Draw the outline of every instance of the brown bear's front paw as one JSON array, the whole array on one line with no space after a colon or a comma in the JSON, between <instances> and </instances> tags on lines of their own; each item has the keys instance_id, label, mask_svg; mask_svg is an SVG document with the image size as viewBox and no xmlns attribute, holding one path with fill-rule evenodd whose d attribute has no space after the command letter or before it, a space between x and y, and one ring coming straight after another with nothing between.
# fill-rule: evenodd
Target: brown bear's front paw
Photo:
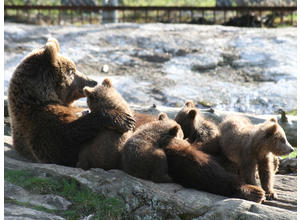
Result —
<instances>
[{"instance_id":1,"label":"brown bear's front paw","mask_svg":"<svg viewBox=\"0 0 300 220\"><path fill-rule=\"evenodd\" d=\"M113 118L113 123L112 127L122 133L123 133L129 130L133 130L135 128L136 122L134 118L130 115L126 113L122 112L110 112L109 115L110 113Z\"/></svg>"},{"instance_id":2,"label":"brown bear's front paw","mask_svg":"<svg viewBox=\"0 0 300 220\"><path fill-rule=\"evenodd\" d=\"M274 200L278 198L277 193L276 193L272 191L273 192L269 192L265 194L266 200Z\"/></svg>"},{"instance_id":3,"label":"brown bear's front paw","mask_svg":"<svg viewBox=\"0 0 300 220\"><path fill-rule=\"evenodd\" d=\"M240 198L246 199L250 201L255 201L253 202L261 203L263 200L265 196L265 194L264 190L260 187L252 185L246 184L244 185L242 185L240 189L241 191L241 196Z\"/></svg>"}]
</instances>

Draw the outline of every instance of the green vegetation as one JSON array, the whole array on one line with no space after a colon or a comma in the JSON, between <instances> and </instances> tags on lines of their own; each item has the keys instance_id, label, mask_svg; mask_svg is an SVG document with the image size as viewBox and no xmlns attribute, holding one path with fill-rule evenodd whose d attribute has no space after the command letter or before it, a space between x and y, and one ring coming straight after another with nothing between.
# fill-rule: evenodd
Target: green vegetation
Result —
<instances>
[{"instance_id":1,"label":"green vegetation","mask_svg":"<svg viewBox=\"0 0 300 220\"><path fill-rule=\"evenodd\" d=\"M115 198L102 196L97 194L87 187L81 184L74 179L65 177L61 178L56 178L49 175L46 177L38 177L29 171L21 170L22 171L16 170L5 169L4 176L5 180L14 184L22 187L30 192L42 194L54 194L59 195L70 201L72 205L67 211L49 210L41 206L36 206L29 203L22 203L12 200L6 200L6 202L17 204L54 214L62 216L68 219L77 219L93 214L95 219L119 219L124 213L124 203Z\"/></svg>"},{"instance_id":2,"label":"green vegetation","mask_svg":"<svg viewBox=\"0 0 300 220\"><path fill-rule=\"evenodd\" d=\"M60 5L61 0L29 0L27 4L32 5ZM4 1L5 5L24 5L25 0L6 0Z\"/></svg>"},{"instance_id":3,"label":"green vegetation","mask_svg":"<svg viewBox=\"0 0 300 220\"><path fill-rule=\"evenodd\" d=\"M215 6L216 2L215 0L203 0L199 1L195 0L166 0L162 1L158 0L124 0L124 5L133 6Z\"/></svg>"},{"instance_id":4,"label":"green vegetation","mask_svg":"<svg viewBox=\"0 0 300 220\"><path fill-rule=\"evenodd\" d=\"M165 1L157 0L124 0L122 5L131 6L215 6L216 2L216 0L203 0L199 1L195 0L163 0ZM61 5L61 1L59 0L29 0L30 5ZM4 1L5 5L24 5L24 0L6 0ZM98 5L102 5L102 0L97 0Z\"/></svg>"},{"instance_id":5,"label":"green vegetation","mask_svg":"<svg viewBox=\"0 0 300 220\"><path fill-rule=\"evenodd\" d=\"M290 115L297 116L297 109L294 110L286 112L287 115Z\"/></svg>"},{"instance_id":6,"label":"green vegetation","mask_svg":"<svg viewBox=\"0 0 300 220\"><path fill-rule=\"evenodd\" d=\"M298 148L294 147L295 149L292 153L286 156L285 156L280 157L284 159L285 158L293 158L297 157L297 149Z\"/></svg>"},{"instance_id":7,"label":"green vegetation","mask_svg":"<svg viewBox=\"0 0 300 220\"><path fill-rule=\"evenodd\" d=\"M49 209L48 209L42 206L40 206L34 205L28 202L22 202L15 200L7 198L4 199L5 203L8 203L17 205L22 206L33 209L39 211L55 214L56 214L55 212L57 211Z\"/></svg>"},{"instance_id":8,"label":"green vegetation","mask_svg":"<svg viewBox=\"0 0 300 220\"><path fill-rule=\"evenodd\" d=\"M202 100L203 101L196 101L195 105L196 103L196 105L200 105L204 107L208 107L207 108L216 106L216 104L212 103Z\"/></svg>"}]
</instances>

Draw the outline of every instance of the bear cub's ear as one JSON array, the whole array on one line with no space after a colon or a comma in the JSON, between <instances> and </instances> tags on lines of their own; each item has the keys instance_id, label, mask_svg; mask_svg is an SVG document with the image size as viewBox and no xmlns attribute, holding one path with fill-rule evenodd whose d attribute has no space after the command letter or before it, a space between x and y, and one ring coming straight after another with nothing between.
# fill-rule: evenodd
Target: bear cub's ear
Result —
<instances>
[{"instance_id":1,"label":"bear cub's ear","mask_svg":"<svg viewBox=\"0 0 300 220\"><path fill-rule=\"evenodd\" d=\"M109 88L112 87L112 81L110 79L106 78L105 78L102 83L102 85Z\"/></svg>"},{"instance_id":2,"label":"bear cub's ear","mask_svg":"<svg viewBox=\"0 0 300 220\"><path fill-rule=\"evenodd\" d=\"M45 48L44 53L47 58L52 63L50 64L55 64L55 63L57 59L58 54L60 50L60 48L59 44L57 40L53 38L49 38L44 48Z\"/></svg>"},{"instance_id":3,"label":"bear cub's ear","mask_svg":"<svg viewBox=\"0 0 300 220\"><path fill-rule=\"evenodd\" d=\"M173 126L169 131L168 134L172 136L176 136L179 131L181 128L179 125L177 125Z\"/></svg>"},{"instance_id":4,"label":"bear cub's ear","mask_svg":"<svg viewBox=\"0 0 300 220\"><path fill-rule=\"evenodd\" d=\"M190 108L194 108L195 107L194 103L190 100L188 100L185 102L185 106Z\"/></svg>"},{"instance_id":5,"label":"bear cub's ear","mask_svg":"<svg viewBox=\"0 0 300 220\"><path fill-rule=\"evenodd\" d=\"M83 92L86 97L90 97L93 93L94 92L94 88L86 86L86 87L83 88Z\"/></svg>"},{"instance_id":6,"label":"bear cub's ear","mask_svg":"<svg viewBox=\"0 0 300 220\"><path fill-rule=\"evenodd\" d=\"M268 120L271 122L278 123L277 118L272 118Z\"/></svg>"},{"instance_id":7,"label":"bear cub's ear","mask_svg":"<svg viewBox=\"0 0 300 220\"><path fill-rule=\"evenodd\" d=\"M188 113L188 114L191 119L195 119L195 118L197 114L197 110L195 109L191 109Z\"/></svg>"},{"instance_id":8,"label":"bear cub's ear","mask_svg":"<svg viewBox=\"0 0 300 220\"><path fill-rule=\"evenodd\" d=\"M163 112L159 114L158 119L159 120L163 120L161 121L166 120L168 119L168 118L167 114Z\"/></svg>"}]
</instances>

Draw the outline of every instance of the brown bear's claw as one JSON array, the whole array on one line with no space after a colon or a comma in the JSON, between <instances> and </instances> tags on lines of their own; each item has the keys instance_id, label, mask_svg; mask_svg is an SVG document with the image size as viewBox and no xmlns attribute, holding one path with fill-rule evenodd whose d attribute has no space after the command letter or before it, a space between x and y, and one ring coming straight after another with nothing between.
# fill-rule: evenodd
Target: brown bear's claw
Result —
<instances>
[{"instance_id":1,"label":"brown bear's claw","mask_svg":"<svg viewBox=\"0 0 300 220\"><path fill-rule=\"evenodd\" d=\"M269 192L271 193L267 193L265 194L266 200L273 200L277 199L277 194L274 192Z\"/></svg>"}]
</instances>

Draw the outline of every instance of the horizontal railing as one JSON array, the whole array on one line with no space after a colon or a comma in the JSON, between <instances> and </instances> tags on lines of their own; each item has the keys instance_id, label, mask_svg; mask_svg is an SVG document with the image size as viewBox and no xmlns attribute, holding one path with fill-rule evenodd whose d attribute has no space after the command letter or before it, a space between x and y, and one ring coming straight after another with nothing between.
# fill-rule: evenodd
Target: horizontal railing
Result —
<instances>
[{"instance_id":1,"label":"horizontal railing","mask_svg":"<svg viewBox=\"0 0 300 220\"><path fill-rule=\"evenodd\" d=\"M258 17L262 17L266 13L271 14L278 18L279 20L278 24L284 24L295 25L296 21L293 15L297 14L297 6L276 7L256 6L247 7L249 6L229 7L197 7L183 6L179 7L175 6L101 6L59 6L37 5L4 5L5 17L13 16L22 17L21 11L26 12L28 21L32 16L28 13L32 10L36 10L39 14L47 12L50 19L57 19L58 23L63 19L68 18L72 23L76 22L75 16L77 17L77 21L83 23L85 19L90 23L94 23L94 21L101 22L101 16L103 12L109 12L116 11L120 12L118 16L118 22L165 22L188 23L192 21L196 18L206 18L210 20L210 23L224 23L230 18L234 16L256 13ZM95 14L84 17L81 13L93 13ZM53 15L53 11L59 12ZM63 16L61 14L65 12Z\"/></svg>"}]
</instances>

